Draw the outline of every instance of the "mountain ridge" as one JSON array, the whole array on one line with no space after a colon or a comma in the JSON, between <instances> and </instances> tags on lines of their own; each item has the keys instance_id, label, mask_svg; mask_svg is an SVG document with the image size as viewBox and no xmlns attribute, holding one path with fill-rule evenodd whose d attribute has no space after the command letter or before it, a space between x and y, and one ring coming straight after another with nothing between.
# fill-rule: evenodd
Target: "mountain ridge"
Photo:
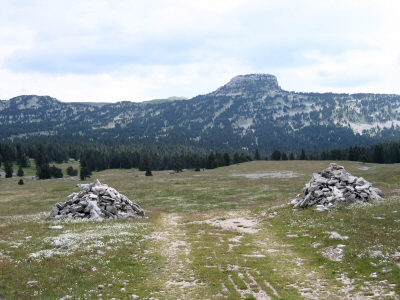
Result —
<instances>
[{"instance_id":1,"label":"mountain ridge","mask_svg":"<svg viewBox=\"0 0 400 300\"><path fill-rule=\"evenodd\" d=\"M139 102L124 101L99 105L93 105L86 103L65 103L49 96L24 95L0 101L0 138L13 138L44 134L57 135L78 134L92 139L118 137L145 144L158 143L192 144L209 149L249 149L262 148L266 153L276 149L297 151L303 147L310 151L346 147L357 144L363 145L386 139L400 137L400 96L392 94L361 94L309 93L291 92L281 89L275 76L268 74L248 74L234 77L226 84L208 94L197 96L185 101Z\"/></svg>"}]
</instances>

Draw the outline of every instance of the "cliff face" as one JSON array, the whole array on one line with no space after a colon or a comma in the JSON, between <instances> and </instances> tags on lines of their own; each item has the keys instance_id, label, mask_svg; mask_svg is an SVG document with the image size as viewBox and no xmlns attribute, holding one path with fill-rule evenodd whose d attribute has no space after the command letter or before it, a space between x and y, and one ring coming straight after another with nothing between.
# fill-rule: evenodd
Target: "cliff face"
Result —
<instances>
[{"instance_id":1,"label":"cliff face","mask_svg":"<svg viewBox=\"0 0 400 300\"><path fill-rule=\"evenodd\" d=\"M281 91L281 89L278 83L276 76L268 74L250 74L246 75L240 75L233 78L225 85L221 87L215 91L210 94L216 96L238 96L245 95L256 92Z\"/></svg>"}]
</instances>

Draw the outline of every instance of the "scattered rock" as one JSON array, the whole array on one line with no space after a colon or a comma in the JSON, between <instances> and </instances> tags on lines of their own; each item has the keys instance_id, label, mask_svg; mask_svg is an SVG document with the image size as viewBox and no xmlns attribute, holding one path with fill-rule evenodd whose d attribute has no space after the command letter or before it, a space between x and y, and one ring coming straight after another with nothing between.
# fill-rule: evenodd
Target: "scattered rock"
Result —
<instances>
[{"instance_id":1,"label":"scattered rock","mask_svg":"<svg viewBox=\"0 0 400 300\"><path fill-rule=\"evenodd\" d=\"M304 207L316 206L316 211L322 211L334 207L336 203L347 203L376 201L380 200L384 197L384 193L380 189L372 187L372 184L361 177L357 177L353 176L346 171L343 166L340 166L335 163L331 163L330 167L320 172L314 173L313 177L306 185L303 189L301 194L297 195L295 199L291 200L289 203L295 207Z\"/></svg>"},{"instance_id":2,"label":"scattered rock","mask_svg":"<svg viewBox=\"0 0 400 300\"><path fill-rule=\"evenodd\" d=\"M142 217L146 216L144 210L138 205L134 203L125 196L107 185L101 184L99 180L97 180L90 184L81 184L82 190L78 193L73 193L67 197L67 201L65 202L55 204L50 213L48 219L58 220L61 219L84 218L99 220L106 218L121 219ZM56 226L51 226L50 229L63 229Z\"/></svg>"},{"instance_id":3,"label":"scattered rock","mask_svg":"<svg viewBox=\"0 0 400 300\"><path fill-rule=\"evenodd\" d=\"M49 226L49 229L60 230L63 228L61 225L57 225L53 226Z\"/></svg>"},{"instance_id":4,"label":"scattered rock","mask_svg":"<svg viewBox=\"0 0 400 300\"><path fill-rule=\"evenodd\" d=\"M38 285L38 281L28 281L27 284L28 286L33 287Z\"/></svg>"},{"instance_id":5,"label":"scattered rock","mask_svg":"<svg viewBox=\"0 0 400 300\"><path fill-rule=\"evenodd\" d=\"M63 245L61 241L59 240L54 240L52 244L52 246L55 246L53 247L59 248Z\"/></svg>"},{"instance_id":6,"label":"scattered rock","mask_svg":"<svg viewBox=\"0 0 400 300\"><path fill-rule=\"evenodd\" d=\"M340 245L335 246L331 246L324 249L322 253L323 255L324 256L333 261L337 261L338 262L343 260L344 258L345 245L340 244Z\"/></svg>"},{"instance_id":7,"label":"scattered rock","mask_svg":"<svg viewBox=\"0 0 400 300\"><path fill-rule=\"evenodd\" d=\"M396 260L400 260L400 252L396 252L391 256Z\"/></svg>"},{"instance_id":8,"label":"scattered rock","mask_svg":"<svg viewBox=\"0 0 400 300\"><path fill-rule=\"evenodd\" d=\"M343 236L336 232L326 232L331 235L328 237L331 239L335 239L346 240L350 238L347 236Z\"/></svg>"}]
</instances>

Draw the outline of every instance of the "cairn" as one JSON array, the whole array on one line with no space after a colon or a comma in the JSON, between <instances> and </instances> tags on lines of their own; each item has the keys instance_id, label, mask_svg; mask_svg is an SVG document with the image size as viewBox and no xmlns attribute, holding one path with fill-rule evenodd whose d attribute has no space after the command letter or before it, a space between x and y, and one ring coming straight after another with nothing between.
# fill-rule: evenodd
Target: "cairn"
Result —
<instances>
[{"instance_id":1,"label":"cairn","mask_svg":"<svg viewBox=\"0 0 400 300\"><path fill-rule=\"evenodd\" d=\"M146 212L138 205L134 203L125 196L114 189L105 185L101 184L98 179L94 182L86 185L80 185L83 189L78 193L73 193L67 197L67 201L62 203L57 203L52 209L48 218L52 220L77 218L100 219L105 218L122 219L144 217Z\"/></svg>"},{"instance_id":2,"label":"cairn","mask_svg":"<svg viewBox=\"0 0 400 300\"><path fill-rule=\"evenodd\" d=\"M304 208L316 205L322 208L327 208L334 207L334 203L347 203L377 201L380 200L384 197L384 193L380 189L373 187L371 183L360 177L353 176L346 171L343 166L340 166L335 163L331 163L329 168L326 169L321 172L314 173L313 177L304 187L301 194L297 195L295 199L290 202L295 208L298 207Z\"/></svg>"}]
</instances>

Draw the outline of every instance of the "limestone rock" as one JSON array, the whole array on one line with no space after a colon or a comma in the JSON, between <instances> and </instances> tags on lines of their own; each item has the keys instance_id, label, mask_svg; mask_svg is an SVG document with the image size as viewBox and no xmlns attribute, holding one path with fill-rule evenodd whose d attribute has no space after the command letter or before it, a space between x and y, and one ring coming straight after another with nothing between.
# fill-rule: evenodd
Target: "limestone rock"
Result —
<instances>
[{"instance_id":1,"label":"limestone rock","mask_svg":"<svg viewBox=\"0 0 400 300\"><path fill-rule=\"evenodd\" d=\"M136 218L145 216L144 210L138 205L134 203L125 196L114 189L105 184L101 184L98 178L96 181L90 184L82 184L78 185L83 189L78 193L73 193L68 196L66 202L55 204L50 213L48 219L52 219L85 218L100 220L104 218L110 218L114 219L121 218Z\"/></svg>"},{"instance_id":2,"label":"limestone rock","mask_svg":"<svg viewBox=\"0 0 400 300\"><path fill-rule=\"evenodd\" d=\"M384 198L384 193L379 189L373 187L371 183L361 177L358 178L346 172L345 168L334 163L330 163L330 167L320 172L314 173L312 179L304 187L301 194L297 195L295 199L291 200L290 204L295 207L301 207L303 208L316 205L316 211L322 211L326 208L330 208L334 207L334 203L347 203L362 202L377 201Z\"/></svg>"}]
</instances>

